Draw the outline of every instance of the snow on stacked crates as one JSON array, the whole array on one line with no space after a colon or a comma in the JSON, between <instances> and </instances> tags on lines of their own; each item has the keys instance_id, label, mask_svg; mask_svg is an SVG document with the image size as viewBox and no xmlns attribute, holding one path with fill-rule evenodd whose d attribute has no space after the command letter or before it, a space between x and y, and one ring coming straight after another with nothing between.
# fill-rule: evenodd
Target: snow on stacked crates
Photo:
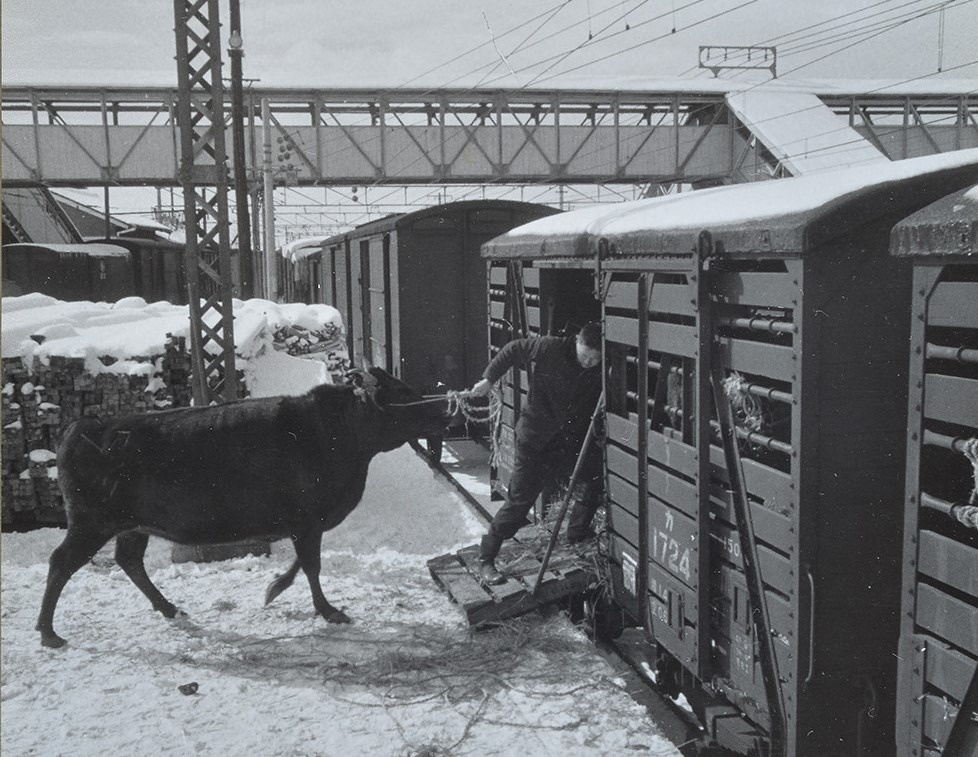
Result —
<instances>
[{"instance_id":1,"label":"snow on stacked crates","mask_svg":"<svg viewBox=\"0 0 978 757\"><path fill-rule=\"evenodd\" d=\"M55 452L69 424L82 417L106 417L144 413L151 410L189 405L191 396L189 384L190 362L185 339L181 337L167 341L164 354L132 357L132 362L161 365L162 381L155 381L151 390L149 374L94 372L87 367L84 358L51 356L46 363L38 361L31 372L17 359L3 361L2 501L4 526L19 527L47 524L64 524L65 518L62 499L58 485ZM107 367L115 360L105 356L100 362Z\"/></svg>"}]
</instances>

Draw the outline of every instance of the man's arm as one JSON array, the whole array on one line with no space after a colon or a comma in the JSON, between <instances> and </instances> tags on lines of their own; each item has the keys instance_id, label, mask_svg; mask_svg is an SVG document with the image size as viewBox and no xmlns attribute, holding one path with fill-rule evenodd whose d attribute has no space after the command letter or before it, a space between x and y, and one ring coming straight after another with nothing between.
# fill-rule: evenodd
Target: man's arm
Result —
<instances>
[{"instance_id":1,"label":"man's arm","mask_svg":"<svg viewBox=\"0 0 978 757\"><path fill-rule=\"evenodd\" d=\"M534 360L539 351L542 341L539 337L512 340L504 346L490 362L483 373L483 378L473 386L471 393L476 396L486 396L490 391L493 384L509 370L518 365L526 365Z\"/></svg>"}]
</instances>

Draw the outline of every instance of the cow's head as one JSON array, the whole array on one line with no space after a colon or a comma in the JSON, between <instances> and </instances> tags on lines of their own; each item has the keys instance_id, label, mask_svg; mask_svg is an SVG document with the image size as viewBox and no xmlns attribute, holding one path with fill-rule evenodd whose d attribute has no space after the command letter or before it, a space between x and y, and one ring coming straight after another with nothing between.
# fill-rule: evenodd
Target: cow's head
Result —
<instances>
[{"instance_id":1,"label":"cow's head","mask_svg":"<svg viewBox=\"0 0 978 757\"><path fill-rule=\"evenodd\" d=\"M424 398L410 387L380 368L372 367L368 369L354 369L347 373L347 382L355 387L355 394L372 409L378 421L376 444L382 450L394 449L409 440L436 434L445 430L452 417L447 398Z\"/></svg>"}]
</instances>

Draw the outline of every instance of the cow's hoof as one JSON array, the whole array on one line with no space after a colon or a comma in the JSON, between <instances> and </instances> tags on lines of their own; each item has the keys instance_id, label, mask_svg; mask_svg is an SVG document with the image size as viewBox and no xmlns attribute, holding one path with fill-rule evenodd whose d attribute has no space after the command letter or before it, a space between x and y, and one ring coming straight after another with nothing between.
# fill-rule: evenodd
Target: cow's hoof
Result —
<instances>
[{"instance_id":1,"label":"cow's hoof","mask_svg":"<svg viewBox=\"0 0 978 757\"><path fill-rule=\"evenodd\" d=\"M351 623L351 619L343 612L339 610L334 610L326 615L326 620L331 623L340 624L347 624Z\"/></svg>"},{"instance_id":2,"label":"cow's hoof","mask_svg":"<svg viewBox=\"0 0 978 757\"><path fill-rule=\"evenodd\" d=\"M178 609L178 608L171 604L161 606L154 608L158 611L167 619L172 619L178 616L183 616L187 615Z\"/></svg>"},{"instance_id":3,"label":"cow's hoof","mask_svg":"<svg viewBox=\"0 0 978 757\"><path fill-rule=\"evenodd\" d=\"M53 632L41 633L41 644L46 647L55 649L63 647L67 643L66 640L60 637Z\"/></svg>"}]
</instances>

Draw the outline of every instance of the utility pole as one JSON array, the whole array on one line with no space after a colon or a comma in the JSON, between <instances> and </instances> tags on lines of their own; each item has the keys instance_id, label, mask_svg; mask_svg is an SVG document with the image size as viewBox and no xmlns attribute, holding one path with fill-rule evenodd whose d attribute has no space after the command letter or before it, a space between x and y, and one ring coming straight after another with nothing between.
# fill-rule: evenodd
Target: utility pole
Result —
<instances>
[{"instance_id":1,"label":"utility pole","mask_svg":"<svg viewBox=\"0 0 978 757\"><path fill-rule=\"evenodd\" d=\"M231 30L228 42L231 80L231 115L234 181L238 235L238 249L241 279L241 297L246 299L254 296L255 283L251 231L249 216L249 179L246 168L242 60L244 56L240 14L240 0L230 0L230 24Z\"/></svg>"},{"instance_id":2,"label":"utility pole","mask_svg":"<svg viewBox=\"0 0 978 757\"><path fill-rule=\"evenodd\" d=\"M278 284L275 237L274 198L273 195L274 189L272 167L271 120L269 98L262 98L262 109L263 160L262 165L265 230L265 243L266 289L265 296L272 301L276 301Z\"/></svg>"}]
</instances>

